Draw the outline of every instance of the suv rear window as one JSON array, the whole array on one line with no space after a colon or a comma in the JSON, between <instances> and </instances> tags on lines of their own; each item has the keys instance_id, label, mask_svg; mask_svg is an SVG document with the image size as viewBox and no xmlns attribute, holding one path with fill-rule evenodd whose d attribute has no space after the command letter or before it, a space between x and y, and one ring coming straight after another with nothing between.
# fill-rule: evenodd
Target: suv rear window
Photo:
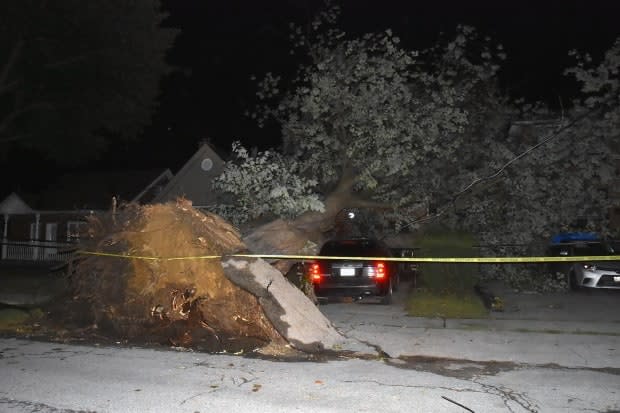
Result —
<instances>
[{"instance_id":1,"label":"suv rear window","mask_svg":"<svg viewBox=\"0 0 620 413\"><path fill-rule=\"evenodd\" d=\"M331 241L324 244L320 251L319 255L326 256L347 256L380 257L391 256L390 252L384 246L373 240L341 240L337 241Z\"/></svg>"},{"instance_id":2,"label":"suv rear window","mask_svg":"<svg viewBox=\"0 0 620 413\"><path fill-rule=\"evenodd\" d=\"M570 243L555 245L550 248L551 255L572 256L601 256L614 254L614 250L613 246L605 243L597 242L576 242L574 243Z\"/></svg>"},{"instance_id":3,"label":"suv rear window","mask_svg":"<svg viewBox=\"0 0 620 413\"><path fill-rule=\"evenodd\" d=\"M591 243L593 244L587 243L589 244L580 244L576 245L574 251L574 255L579 256L594 256L609 255L609 253L605 247L605 245L600 243Z\"/></svg>"}]
</instances>

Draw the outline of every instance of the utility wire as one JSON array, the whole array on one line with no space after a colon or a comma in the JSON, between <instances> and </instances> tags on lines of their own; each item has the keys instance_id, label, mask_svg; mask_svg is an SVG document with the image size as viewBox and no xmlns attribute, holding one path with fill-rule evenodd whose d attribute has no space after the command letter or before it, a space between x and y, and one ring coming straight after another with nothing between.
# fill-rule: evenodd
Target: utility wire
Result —
<instances>
[{"instance_id":1,"label":"utility wire","mask_svg":"<svg viewBox=\"0 0 620 413\"><path fill-rule=\"evenodd\" d=\"M596 106L577 116L567 123L556 130L537 144L532 146L504 164L494 172L487 176L482 178L477 178L456 194L452 196L451 200L447 203L436 213L429 216L425 216L412 220L400 228L402 229L407 228L415 224L433 220L444 214L454 203L456 199L475 186L481 183L494 179L504 172L509 166L533 151L537 149L558 136L563 132L577 123L602 109L604 105L616 97L615 95L612 95Z\"/></svg>"}]
</instances>

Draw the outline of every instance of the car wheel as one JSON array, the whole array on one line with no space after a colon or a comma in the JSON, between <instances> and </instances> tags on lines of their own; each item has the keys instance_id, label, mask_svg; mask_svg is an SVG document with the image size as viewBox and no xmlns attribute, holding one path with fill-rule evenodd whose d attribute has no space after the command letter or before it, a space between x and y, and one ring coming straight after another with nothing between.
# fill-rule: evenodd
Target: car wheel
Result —
<instances>
[{"instance_id":1,"label":"car wheel","mask_svg":"<svg viewBox=\"0 0 620 413\"><path fill-rule=\"evenodd\" d=\"M398 291L398 290L400 286L400 275L401 274L397 273L394 278L393 292L394 291Z\"/></svg>"},{"instance_id":2,"label":"car wheel","mask_svg":"<svg viewBox=\"0 0 620 413\"><path fill-rule=\"evenodd\" d=\"M575 273L574 271L570 271L568 277L568 281L569 287L571 291L578 291L582 290L582 287L578 284Z\"/></svg>"},{"instance_id":3,"label":"car wheel","mask_svg":"<svg viewBox=\"0 0 620 413\"><path fill-rule=\"evenodd\" d=\"M392 304L393 288L392 284L391 279L386 293L381 299L381 304L386 305Z\"/></svg>"}]
</instances>

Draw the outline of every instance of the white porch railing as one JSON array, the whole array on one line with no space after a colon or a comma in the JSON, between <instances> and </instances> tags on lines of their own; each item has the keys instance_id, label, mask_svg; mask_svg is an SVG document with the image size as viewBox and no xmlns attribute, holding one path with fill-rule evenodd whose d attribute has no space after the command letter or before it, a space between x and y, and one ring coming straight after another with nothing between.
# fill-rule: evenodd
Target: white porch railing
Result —
<instances>
[{"instance_id":1,"label":"white porch railing","mask_svg":"<svg viewBox=\"0 0 620 413\"><path fill-rule=\"evenodd\" d=\"M32 261L53 262L62 262L68 260L76 248L76 244L68 243L63 243L51 241L14 241L6 240L0 241L1 247L1 252L0 259L5 260Z\"/></svg>"}]
</instances>

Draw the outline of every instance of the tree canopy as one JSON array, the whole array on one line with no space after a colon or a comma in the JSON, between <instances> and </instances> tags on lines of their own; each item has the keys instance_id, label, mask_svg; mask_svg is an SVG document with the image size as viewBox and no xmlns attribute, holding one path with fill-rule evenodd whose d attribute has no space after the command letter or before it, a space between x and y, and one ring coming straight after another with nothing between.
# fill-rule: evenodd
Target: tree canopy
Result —
<instances>
[{"instance_id":1,"label":"tree canopy","mask_svg":"<svg viewBox=\"0 0 620 413\"><path fill-rule=\"evenodd\" d=\"M59 162L75 163L92 159L102 152L112 137L123 140L134 138L150 120L159 91L160 78L170 69L163 59L177 32L160 26L164 17L159 0L86 2L77 0L48 1L40 0L4 1L0 9L0 153L5 157L18 148L29 148Z\"/></svg>"},{"instance_id":2,"label":"tree canopy","mask_svg":"<svg viewBox=\"0 0 620 413\"><path fill-rule=\"evenodd\" d=\"M484 244L518 243L539 245L554 233L568 228L609 231L607 211L612 201L608 195L618 154L618 44L613 46L599 65L584 55L568 73L583 85L584 98L575 100L562 114L540 106L508 101L497 87L497 72L505 55L502 46L477 32L474 27L458 26L453 37L440 39L435 46L416 53L403 48L397 35L389 30L351 38L337 28L339 8L332 4L310 26L309 32L293 26L293 43L306 54L296 79L289 81L269 72L259 84L258 97L263 104L251 115L261 124L273 119L281 125L282 145L278 164L255 161L260 158L266 160L264 153L230 162L218 185L223 192L244 191L261 199L261 205L268 204L275 186L286 181L274 178L257 186L251 179L231 180L244 167L246 176L256 176L268 163L273 175L294 173L325 203L338 192L347 207L368 207L377 212L375 222L383 232L414 229L434 219L449 226L473 231ZM284 205L297 215L300 206L307 210L322 211L315 203L307 203L308 192L298 200L271 198L276 207L246 212L244 219L267 215L286 216ZM235 208L228 206L235 220Z\"/></svg>"},{"instance_id":3,"label":"tree canopy","mask_svg":"<svg viewBox=\"0 0 620 413\"><path fill-rule=\"evenodd\" d=\"M287 173L293 169L303 179L316 183L315 190L324 196L336 189L347 192L349 207L379 208L393 223L409 219L416 212L437 201L427 187L434 187L436 193L455 184L446 177L457 174L470 165L455 155L467 141L458 138L475 130L483 122L488 123L488 116L475 112L480 107L503 104L496 91L493 77L503 56L502 47L481 38L472 27L459 27L454 38L444 39L434 47L420 52L410 52L401 46L400 39L389 30L350 39L335 26L340 9L333 4L313 22L310 34L294 27L295 42L308 55L308 63L301 66L297 78L290 84L270 73L260 82L258 96L262 104L253 115L260 124L275 119L281 126L283 143L281 151L288 163L281 170ZM242 188L249 193L257 194L255 183L229 179L237 174L224 174L220 181L219 188L238 191ZM271 193L278 180L269 180L263 192ZM439 164L444 166L443 174L437 174L434 170ZM239 164L231 161L228 170L234 170ZM307 209L317 210L316 204L306 204ZM299 207L293 202L288 202L292 209Z\"/></svg>"}]
</instances>

